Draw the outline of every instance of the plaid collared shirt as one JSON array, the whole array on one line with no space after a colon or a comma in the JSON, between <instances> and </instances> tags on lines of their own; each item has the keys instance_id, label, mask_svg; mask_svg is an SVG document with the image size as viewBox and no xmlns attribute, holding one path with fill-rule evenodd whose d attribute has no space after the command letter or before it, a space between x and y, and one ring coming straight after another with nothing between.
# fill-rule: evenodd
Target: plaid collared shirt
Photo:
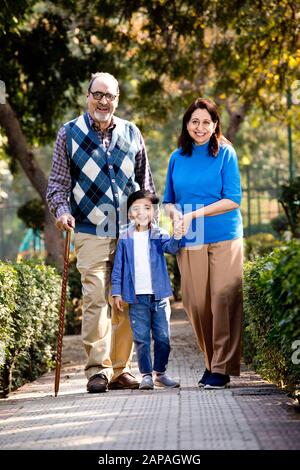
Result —
<instances>
[{"instance_id":1,"label":"plaid collared shirt","mask_svg":"<svg viewBox=\"0 0 300 470\"><path fill-rule=\"evenodd\" d=\"M70 165L67 148L67 139L65 127L62 127L58 132L53 155L52 168L48 182L47 195L47 199L50 211L57 218L66 213L70 213L69 198L72 186L70 170ZM141 189L144 189L155 193L155 188L147 156L145 145L141 135L140 149L135 158L135 178ZM99 128L88 113L91 126L97 134L100 143L108 148L112 139L112 134L115 127L113 120L108 128L104 132Z\"/></svg>"}]
</instances>

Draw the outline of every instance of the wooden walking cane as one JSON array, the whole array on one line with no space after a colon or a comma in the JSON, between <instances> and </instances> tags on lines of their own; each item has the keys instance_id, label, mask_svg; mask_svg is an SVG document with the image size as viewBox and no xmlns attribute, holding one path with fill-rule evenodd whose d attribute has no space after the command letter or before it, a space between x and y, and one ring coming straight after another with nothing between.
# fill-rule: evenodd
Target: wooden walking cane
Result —
<instances>
[{"instance_id":1,"label":"wooden walking cane","mask_svg":"<svg viewBox=\"0 0 300 470\"><path fill-rule=\"evenodd\" d=\"M59 327L57 345L56 365L55 378L55 397L57 397L58 392L59 388L60 378L61 363L62 349L62 345L64 329L64 323L65 307L67 286L69 263L70 242L71 232L67 231L65 242L64 255L64 262L62 282L61 293L61 297L59 319Z\"/></svg>"}]
</instances>

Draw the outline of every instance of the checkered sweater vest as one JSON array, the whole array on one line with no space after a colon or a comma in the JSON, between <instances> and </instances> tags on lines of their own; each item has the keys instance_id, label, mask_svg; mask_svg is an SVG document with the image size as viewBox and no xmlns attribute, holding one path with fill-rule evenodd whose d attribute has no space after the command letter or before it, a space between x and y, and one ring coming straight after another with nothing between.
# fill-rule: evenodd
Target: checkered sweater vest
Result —
<instances>
[{"instance_id":1,"label":"checkered sweater vest","mask_svg":"<svg viewBox=\"0 0 300 470\"><path fill-rule=\"evenodd\" d=\"M114 116L114 122L116 126L113 131L111 144L107 150L100 142L96 132L91 127L87 113L65 124L67 139L67 148L70 160L70 168L72 183L72 187L70 199L71 212L76 221L75 231L114 238L118 235L120 225L126 224L127 220L126 202L129 195L140 188L135 179L135 157L140 148L140 136L139 131L133 123L123 120Z\"/></svg>"}]
</instances>

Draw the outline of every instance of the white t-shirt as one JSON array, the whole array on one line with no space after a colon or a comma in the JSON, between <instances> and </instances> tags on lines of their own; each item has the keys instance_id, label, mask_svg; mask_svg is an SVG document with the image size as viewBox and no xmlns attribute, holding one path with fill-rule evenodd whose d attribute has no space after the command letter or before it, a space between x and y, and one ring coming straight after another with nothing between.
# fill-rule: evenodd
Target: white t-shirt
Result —
<instances>
[{"instance_id":1,"label":"white t-shirt","mask_svg":"<svg viewBox=\"0 0 300 470\"><path fill-rule=\"evenodd\" d=\"M145 231L140 231L142 232L135 231L133 235L134 245L134 257L135 279L135 291L136 295L145 294L153 294L151 275L150 257L149 230Z\"/></svg>"}]
</instances>

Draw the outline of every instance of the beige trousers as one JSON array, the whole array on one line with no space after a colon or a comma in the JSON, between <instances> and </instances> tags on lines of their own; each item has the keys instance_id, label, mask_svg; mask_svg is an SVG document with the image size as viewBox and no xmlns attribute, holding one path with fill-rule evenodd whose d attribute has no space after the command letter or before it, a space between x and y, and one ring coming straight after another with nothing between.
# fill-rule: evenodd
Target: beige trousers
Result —
<instances>
[{"instance_id":1,"label":"beige trousers","mask_svg":"<svg viewBox=\"0 0 300 470\"><path fill-rule=\"evenodd\" d=\"M75 249L77 257L77 267L81 275L83 299L82 338L87 357L85 368L85 372L87 379L97 373L103 373L109 381L118 377L121 373L130 371L130 365L133 349L133 342L127 307L122 313L111 306L110 287L110 279L117 240L83 233L75 233Z\"/></svg>"},{"instance_id":2,"label":"beige trousers","mask_svg":"<svg viewBox=\"0 0 300 470\"><path fill-rule=\"evenodd\" d=\"M232 240L202 245L196 249L182 249L177 255L178 264L180 268L183 305L195 332L199 346L205 357L205 365L207 369L218 373L232 375L239 375L240 371L241 343L242 317L242 281L243 259L243 239Z\"/></svg>"}]
</instances>

